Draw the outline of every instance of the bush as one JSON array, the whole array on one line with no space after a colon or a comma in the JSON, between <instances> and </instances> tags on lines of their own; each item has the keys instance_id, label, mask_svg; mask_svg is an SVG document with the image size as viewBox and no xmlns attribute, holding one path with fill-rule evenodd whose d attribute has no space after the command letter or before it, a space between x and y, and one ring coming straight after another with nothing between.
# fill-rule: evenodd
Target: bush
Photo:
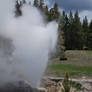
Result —
<instances>
[{"instance_id":1,"label":"bush","mask_svg":"<svg viewBox=\"0 0 92 92\"><path fill-rule=\"evenodd\" d=\"M69 75L68 71L65 75L63 83L63 87L62 92L70 92L71 87L71 83L73 82L69 81Z\"/></svg>"}]
</instances>

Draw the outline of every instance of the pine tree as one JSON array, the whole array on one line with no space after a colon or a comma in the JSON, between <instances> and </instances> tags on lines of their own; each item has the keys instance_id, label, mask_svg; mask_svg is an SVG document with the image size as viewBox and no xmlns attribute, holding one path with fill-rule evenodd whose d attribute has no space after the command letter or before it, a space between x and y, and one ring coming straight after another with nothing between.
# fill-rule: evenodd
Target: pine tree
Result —
<instances>
[{"instance_id":1,"label":"pine tree","mask_svg":"<svg viewBox=\"0 0 92 92\"><path fill-rule=\"evenodd\" d=\"M26 0L23 0L23 4L26 4Z\"/></svg>"},{"instance_id":2,"label":"pine tree","mask_svg":"<svg viewBox=\"0 0 92 92\"><path fill-rule=\"evenodd\" d=\"M71 31L72 29L72 35L71 33L72 39L72 49L82 49L82 37L81 39L82 36L81 35L82 31L81 33L82 28L79 15L78 12L79 11L76 11L74 17L73 23L71 29L72 27Z\"/></svg>"},{"instance_id":3,"label":"pine tree","mask_svg":"<svg viewBox=\"0 0 92 92\"><path fill-rule=\"evenodd\" d=\"M45 13L47 17L48 15L48 6L46 4L44 11L45 9Z\"/></svg>"},{"instance_id":4,"label":"pine tree","mask_svg":"<svg viewBox=\"0 0 92 92\"><path fill-rule=\"evenodd\" d=\"M53 8L50 9L48 13L48 21L50 21L57 20L55 21L59 22L61 16L60 15L59 8L58 10L58 5L59 4L55 3Z\"/></svg>"},{"instance_id":5,"label":"pine tree","mask_svg":"<svg viewBox=\"0 0 92 92\"><path fill-rule=\"evenodd\" d=\"M69 80L69 74L70 73L66 72L63 83L63 87L62 92L70 92L71 86L72 86L72 82L70 81Z\"/></svg>"},{"instance_id":6,"label":"pine tree","mask_svg":"<svg viewBox=\"0 0 92 92\"><path fill-rule=\"evenodd\" d=\"M66 49L70 49L71 47L71 36L70 35L71 33L69 29L69 19L67 15L67 13L66 15L63 11L63 25L62 23L63 27L62 29L64 33L65 43L65 45Z\"/></svg>"},{"instance_id":7,"label":"pine tree","mask_svg":"<svg viewBox=\"0 0 92 92\"><path fill-rule=\"evenodd\" d=\"M65 23L65 19L66 15L64 11L63 10L63 15L61 17L59 14L60 18L58 17L59 28L58 31L59 34L58 39L58 46L59 52L60 60L67 60L67 58L65 54L66 47L65 46L65 38L64 31Z\"/></svg>"},{"instance_id":8,"label":"pine tree","mask_svg":"<svg viewBox=\"0 0 92 92\"><path fill-rule=\"evenodd\" d=\"M44 2L44 0L40 0L39 8L42 10L43 10Z\"/></svg>"},{"instance_id":9,"label":"pine tree","mask_svg":"<svg viewBox=\"0 0 92 92\"><path fill-rule=\"evenodd\" d=\"M55 12L58 12L58 4L56 2L54 5Z\"/></svg>"},{"instance_id":10,"label":"pine tree","mask_svg":"<svg viewBox=\"0 0 92 92\"><path fill-rule=\"evenodd\" d=\"M69 24L72 24L73 22L73 15L71 10L70 9L69 20Z\"/></svg>"},{"instance_id":11,"label":"pine tree","mask_svg":"<svg viewBox=\"0 0 92 92\"><path fill-rule=\"evenodd\" d=\"M54 10L55 9L51 8L48 13L48 21L53 21L54 19Z\"/></svg>"},{"instance_id":12,"label":"pine tree","mask_svg":"<svg viewBox=\"0 0 92 92\"><path fill-rule=\"evenodd\" d=\"M89 25L89 29L92 30L92 20L91 20Z\"/></svg>"},{"instance_id":13,"label":"pine tree","mask_svg":"<svg viewBox=\"0 0 92 92\"><path fill-rule=\"evenodd\" d=\"M44 12L46 16L46 20L48 21L48 18L49 12L47 4L44 8Z\"/></svg>"},{"instance_id":14,"label":"pine tree","mask_svg":"<svg viewBox=\"0 0 92 92\"><path fill-rule=\"evenodd\" d=\"M19 4L18 0L16 0L15 11L15 16L17 17L22 15L21 6L22 8L22 3L20 2Z\"/></svg>"},{"instance_id":15,"label":"pine tree","mask_svg":"<svg viewBox=\"0 0 92 92\"><path fill-rule=\"evenodd\" d=\"M37 7L39 6L39 4L38 0L34 0L34 6Z\"/></svg>"},{"instance_id":16,"label":"pine tree","mask_svg":"<svg viewBox=\"0 0 92 92\"><path fill-rule=\"evenodd\" d=\"M89 32L88 20L86 16L85 17L83 20L83 26L82 24L83 30L83 47L84 49L88 49L88 34L89 36L88 32Z\"/></svg>"},{"instance_id":17,"label":"pine tree","mask_svg":"<svg viewBox=\"0 0 92 92\"><path fill-rule=\"evenodd\" d=\"M58 31L59 29L58 33L59 33L58 41L58 45L57 43L59 52L58 53L60 57L60 60L67 60L67 58L65 54L65 50L66 50L65 46L65 42L64 33L62 30L62 26L60 24Z\"/></svg>"},{"instance_id":18,"label":"pine tree","mask_svg":"<svg viewBox=\"0 0 92 92\"><path fill-rule=\"evenodd\" d=\"M65 20L66 14L64 10L63 10L61 18L61 22L64 27L65 24Z\"/></svg>"},{"instance_id":19,"label":"pine tree","mask_svg":"<svg viewBox=\"0 0 92 92\"><path fill-rule=\"evenodd\" d=\"M68 49L72 49L73 44L72 43L73 37L72 39L73 32L73 28L72 30L73 24L73 15L71 11L70 12L68 20L68 23L66 21L67 24L66 25L65 34L66 32L65 36L66 34L65 38L66 36L66 41L65 44L66 42L66 46ZM66 20L67 21L67 17ZM66 31L66 29L67 29L67 30Z\"/></svg>"},{"instance_id":20,"label":"pine tree","mask_svg":"<svg viewBox=\"0 0 92 92\"><path fill-rule=\"evenodd\" d=\"M92 19L89 25L89 29L88 36L88 49L92 50Z\"/></svg>"},{"instance_id":21,"label":"pine tree","mask_svg":"<svg viewBox=\"0 0 92 92\"><path fill-rule=\"evenodd\" d=\"M55 2L54 6L53 10L54 8L54 18L57 22L59 20L60 14L58 6L57 2L56 4Z\"/></svg>"},{"instance_id":22,"label":"pine tree","mask_svg":"<svg viewBox=\"0 0 92 92\"><path fill-rule=\"evenodd\" d=\"M81 49L82 47L82 36L81 38L82 33L82 31L81 33L82 28L79 15L77 11L75 13L73 18L73 15L71 11L70 12L69 17L66 15L64 11L63 12L63 17L62 15L63 19L63 28L65 40L65 45L67 49Z\"/></svg>"}]
</instances>

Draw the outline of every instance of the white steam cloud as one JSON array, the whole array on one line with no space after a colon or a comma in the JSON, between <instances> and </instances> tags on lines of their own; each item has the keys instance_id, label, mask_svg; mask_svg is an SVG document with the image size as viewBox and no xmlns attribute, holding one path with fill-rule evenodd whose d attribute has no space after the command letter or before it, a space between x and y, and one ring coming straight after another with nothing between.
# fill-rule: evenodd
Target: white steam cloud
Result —
<instances>
[{"instance_id":1,"label":"white steam cloud","mask_svg":"<svg viewBox=\"0 0 92 92\"><path fill-rule=\"evenodd\" d=\"M22 9L23 15L23 16L17 18L16 19L10 11L9 14L5 19L6 19L4 23L2 25L2 29L0 29L0 35L2 35L2 39L6 39L1 43L4 43L2 47L0 44L0 83L12 81L21 80L26 80L31 83L32 86L37 86L37 85L41 78L46 67L46 65L48 61L49 56L48 54L53 51L55 50L55 48L57 41L57 32L58 26L56 22L52 22L47 24L44 20L43 16L40 14L39 10L32 6L25 5ZM10 55L4 55L7 53L3 51L12 52L12 54ZM6 0L2 0L2 1L6 1ZM9 0L7 0L7 1L11 1ZM0 18L1 20L1 15ZM3 12L2 10L1 12ZM13 46L10 46L11 45ZM2 53L3 52L5 53Z\"/></svg>"}]
</instances>

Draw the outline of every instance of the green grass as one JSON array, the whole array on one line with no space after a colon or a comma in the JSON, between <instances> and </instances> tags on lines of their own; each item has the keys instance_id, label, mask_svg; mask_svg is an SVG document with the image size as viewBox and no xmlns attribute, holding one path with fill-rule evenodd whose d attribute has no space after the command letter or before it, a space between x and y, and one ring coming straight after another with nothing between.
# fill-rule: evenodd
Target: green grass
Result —
<instances>
[{"instance_id":1,"label":"green grass","mask_svg":"<svg viewBox=\"0 0 92 92\"><path fill-rule=\"evenodd\" d=\"M92 50L89 50L85 52L88 54L92 54Z\"/></svg>"},{"instance_id":2,"label":"green grass","mask_svg":"<svg viewBox=\"0 0 92 92\"><path fill-rule=\"evenodd\" d=\"M78 78L83 77L83 76L92 78L92 51L79 51L76 50L72 51L67 51L66 54L68 58L68 60L64 62L58 60L60 59L57 58L51 61L48 65L46 72L47 75L52 76L63 77L65 73L65 72L69 72L71 77Z\"/></svg>"},{"instance_id":3,"label":"green grass","mask_svg":"<svg viewBox=\"0 0 92 92\"><path fill-rule=\"evenodd\" d=\"M58 77L60 76L64 76L62 74L66 73L64 72L69 72L71 76L73 76L77 75L81 77L82 76L87 76L85 75L90 76L92 76L92 67L90 66L76 66L65 64L54 64L50 66L49 67L49 68L51 71L56 73Z\"/></svg>"}]
</instances>

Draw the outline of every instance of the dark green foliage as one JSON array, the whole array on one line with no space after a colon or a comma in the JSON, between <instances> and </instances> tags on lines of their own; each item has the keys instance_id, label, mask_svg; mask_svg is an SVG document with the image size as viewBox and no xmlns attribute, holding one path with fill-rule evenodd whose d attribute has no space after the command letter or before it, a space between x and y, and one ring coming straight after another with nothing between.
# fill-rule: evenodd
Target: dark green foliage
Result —
<instances>
[{"instance_id":1,"label":"dark green foliage","mask_svg":"<svg viewBox=\"0 0 92 92\"><path fill-rule=\"evenodd\" d=\"M72 26L73 22L73 16L72 11L70 11L69 18L69 22ZM77 16L78 18L78 13Z\"/></svg>"},{"instance_id":2,"label":"dark green foliage","mask_svg":"<svg viewBox=\"0 0 92 92\"><path fill-rule=\"evenodd\" d=\"M88 36L88 48L91 49L92 49L92 19L89 25L89 29Z\"/></svg>"},{"instance_id":3,"label":"dark green foliage","mask_svg":"<svg viewBox=\"0 0 92 92\"><path fill-rule=\"evenodd\" d=\"M58 39L58 44L57 44L59 51L59 53L58 53L60 57L60 60L67 60L65 53L64 53L66 49L65 46L65 40L64 33L62 29L63 25L62 27L61 20L59 23L58 34L59 32Z\"/></svg>"},{"instance_id":4,"label":"dark green foliage","mask_svg":"<svg viewBox=\"0 0 92 92\"><path fill-rule=\"evenodd\" d=\"M50 9L48 13L48 21L51 21L56 20L58 23L60 16L60 14L59 9L57 3L55 3L53 8Z\"/></svg>"},{"instance_id":5,"label":"dark green foliage","mask_svg":"<svg viewBox=\"0 0 92 92\"><path fill-rule=\"evenodd\" d=\"M70 37L71 33L70 31L72 30L69 30L69 20L67 16L67 15L64 14L63 16L64 20L63 18L63 24L62 22L63 28L62 29L64 33L65 40L65 44L66 48L71 48L71 35ZM64 13L64 12L63 11L63 13Z\"/></svg>"},{"instance_id":6,"label":"dark green foliage","mask_svg":"<svg viewBox=\"0 0 92 92\"><path fill-rule=\"evenodd\" d=\"M82 84L76 82L72 82L72 87L77 89L78 90L84 90L83 86L82 85Z\"/></svg>"},{"instance_id":7,"label":"dark green foliage","mask_svg":"<svg viewBox=\"0 0 92 92\"><path fill-rule=\"evenodd\" d=\"M48 21L48 12L49 14L48 10L49 12L47 4L44 8L44 12L46 16L46 20Z\"/></svg>"},{"instance_id":8,"label":"dark green foliage","mask_svg":"<svg viewBox=\"0 0 92 92\"><path fill-rule=\"evenodd\" d=\"M70 11L69 17L68 19L67 14L65 18L65 23L64 21L65 24L63 29L65 33L65 44L68 50L69 49L81 49L82 47L81 33L82 26L81 25L80 19L77 11L74 16L74 18L72 12Z\"/></svg>"},{"instance_id":9,"label":"dark green foliage","mask_svg":"<svg viewBox=\"0 0 92 92\"><path fill-rule=\"evenodd\" d=\"M84 17L82 28L83 26L83 35L82 33L83 37L83 46L87 47L88 49L88 41L89 31L88 20L86 16L85 15L85 19Z\"/></svg>"},{"instance_id":10,"label":"dark green foliage","mask_svg":"<svg viewBox=\"0 0 92 92\"><path fill-rule=\"evenodd\" d=\"M26 0L23 0L23 4L26 4Z\"/></svg>"},{"instance_id":11,"label":"dark green foliage","mask_svg":"<svg viewBox=\"0 0 92 92\"><path fill-rule=\"evenodd\" d=\"M76 49L80 50L83 49L88 49L92 50L92 20L89 25L88 21L86 16L83 20L83 23L81 23L80 18L77 10L74 15L74 17L71 11L70 10L69 18L65 12L64 10L62 13L62 19L61 17L62 21L61 19L62 23L62 29L64 33L65 43L66 50L67 49L73 50Z\"/></svg>"},{"instance_id":12,"label":"dark green foliage","mask_svg":"<svg viewBox=\"0 0 92 92\"><path fill-rule=\"evenodd\" d=\"M48 14L48 21L52 21L55 20L54 17L54 8L51 8Z\"/></svg>"},{"instance_id":13,"label":"dark green foliage","mask_svg":"<svg viewBox=\"0 0 92 92\"><path fill-rule=\"evenodd\" d=\"M39 7L42 11L43 10L44 2L44 0L40 0Z\"/></svg>"},{"instance_id":14,"label":"dark green foliage","mask_svg":"<svg viewBox=\"0 0 92 92\"><path fill-rule=\"evenodd\" d=\"M69 73L66 73L64 79L63 83L63 87L62 92L70 92L72 82L69 80Z\"/></svg>"},{"instance_id":15,"label":"dark green foliage","mask_svg":"<svg viewBox=\"0 0 92 92\"><path fill-rule=\"evenodd\" d=\"M22 16L22 10L21 9L24 4L26 4L26 0L21 0L23 1L16 0L15 9L15 16L17 17ZM30 4L30 3L29 2L29 4Z\"/></svg>"},{"instance_id":16,"label":"dark green foliage","mask_svg":"<svg viewBox=\"0 0 92 92\"><path fill-rule=\"evenodd\" d=\"M19 3L18 0L16 0L15 11L15 16L17 17L22 15L21 6L22 8L22 2Z\"/></svg>"},{"instance_id":17,"label":"dark green foliage","mask_svg":"<svg viewBox=\"0 0 92 92\"><path fill-rule=\"evenodd\" d=\"M66 72L63 83L63 87L62 92L70 92L71 87L76 88L78 90L84 90L83 86L79 83L75 82L73 82L70 80L69 79L69 74L70 73Z\"/></svg>"},{"instance_id":18,"label":"dark green foliage","mask_svg":"<svg viewBox=\"0 0 92 92\"><path fill-rule=\"evenodd\" d=\"M37 7L39 6L38 0L34 0L34 6Z\"/></svg>"},{"instance_id":19,"label":"dark green foliage","mask_svg":"<svg viewBox=\"0 0 92 92\"><path fill-rule=\"evenodd\" d=\"M60 16L59 7L58 9L58 4L56 2L54 5L54 20L55 18L57 22Z\"/></svg>"},{"instance_id":20,"label":"dark green foliage","mask_svg":"<svg viewBox=\"0 0 92 92\"><path fill-rule=\"evenodd\" d=\"M81 31L82 28L79 16L78 12L76 10L74 17L71 27L72 33L71 37L72 37L71 41L72 39L72 45L71 49L82 49L82 44Z\"/></svg>"},{"instance_id":21,"label":"dark green foliage","mask_svg":"<svg viewBox=\"0 0 92 92\"><path fill-rule=\"evenodd\" d=\"M44 8L44 10L47 17L48 15L48 8L47 4Z\"/></svg>"}]
</instances>

